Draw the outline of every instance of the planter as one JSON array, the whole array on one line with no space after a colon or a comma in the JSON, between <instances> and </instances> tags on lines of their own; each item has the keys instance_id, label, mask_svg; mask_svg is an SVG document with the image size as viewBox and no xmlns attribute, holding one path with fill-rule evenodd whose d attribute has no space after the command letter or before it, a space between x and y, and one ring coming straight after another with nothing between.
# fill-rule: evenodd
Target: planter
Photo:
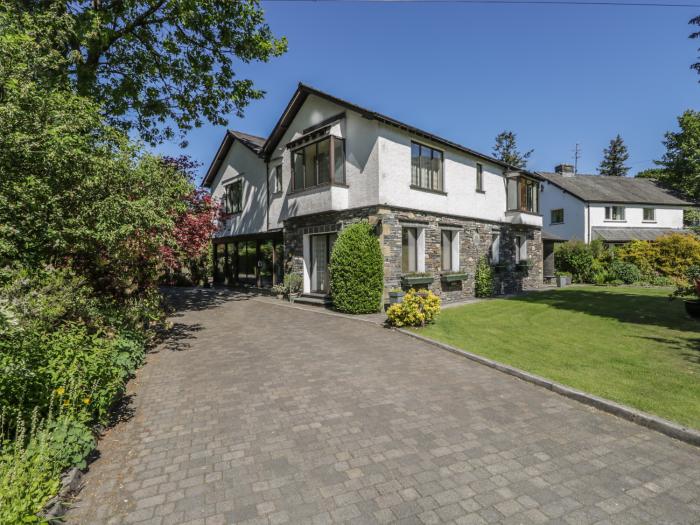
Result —
<instances>
[{"instance_id":1,"label":"planter","mask_svg":"<svg viewBox=\"0 0 700 525\"><path fill-rule=\"evenodd\" d=\"M418 287L423 287L423 288L432 283L434 279L433 276L427 275L429 276L401 276L402 286L413 288Z\"/></svg>"},{"instance_id":2,"label":"planter","mask_svg":"<svg viewBox=\"0 0 700 525\"><path fill-rule=\"evenodd\" d=\"M465 279L469 278L467 273L447 273L449 274L444 274L440 277L443 281L448 283L467 280Z\"/></svg>"},{"instance_id":3,"label":"planter","mask_svg":"<svg viewBox=\"0 0 700 525\"><path fill-rule=\"evenodd\" d=\"M301 294L297 293L290 293L288 294L289 302L291 302L291 303L295 302L295 299Z\"/></svg>"},{"instance_id":4,"label":"planter","mask_svg":"<svg viewBox=\"0 0 700 525\"><path fill-rule=\"evenodd\" d=\"M685 300L685 309L688 315L696 319L700 319L700 300Z\"/></svg>"},{"instance_id":5,"label":"planter","mask_svg":"<svg viewBox=\"0 0 700 525\"><path fill-rule=\"evenodd\" d=\"M284 294L276 294L276 298L279 300L282 300L284 298Z\"/></svg>"},{"instance_id":6,"label":"planter","mask_svg":"<svg viewBox=\"0 0 700 525\"><path fill-rule=\"evenodd\" d=\"M389 303L392 304L400 304L403 300L405 293L404 291L390 291L388 295L389 295Z\"/></svg>"},{"instance_id":7,"label":"planter","mask_svg":"<svg viewBox=\"0 0 700 525\"><path fill-rule=\"evenodd\" d=\"M571 284L571 277L569 276L556 276L556 279L557 287L563 287L567 286Z\"/></svg>"}]
</instances>

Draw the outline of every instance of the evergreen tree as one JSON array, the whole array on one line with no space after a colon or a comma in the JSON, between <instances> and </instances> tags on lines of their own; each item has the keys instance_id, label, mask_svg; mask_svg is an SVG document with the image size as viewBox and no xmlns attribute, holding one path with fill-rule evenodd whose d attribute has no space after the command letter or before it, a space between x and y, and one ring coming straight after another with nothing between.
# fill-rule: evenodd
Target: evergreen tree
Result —
<instances>
[{"instance_id":1,"label":"evergreen tree","mask_svg":"<svg viewBox=\"0 0 700 525\"><path fill-rule=\"evenodd\" d=\"M619 133L615 138L610 141L609 147L604 150L604 156L602 161L598 170L601 175L612 176L626 176L630 168L624 164L629 158L629 154L626 146Z\"/></svg>"},{"instance_id":2,"label":"evergreen tree","mask_svg":"<svg viewBox=\"0 0 700 525\"><path fill-rule=\"evenodd\" d=\"M666 148L666 152L660 161L655 161L663 170L663 176L659 179L665 186L680 193L693 200L700 200L700 113L692 110L687 110L678 119L680 131L667 132L663 143Z\"/></svg>"},{"instance_id":3,"label":"evergreen tree","mask_svg":"<svg viewBox=\"0 0 700 525\"><path fill-rule=\"evenodd\" d=\"M522 153L518 150L516 140L516 134L511 131L506 130L497 135L495 140L496 142L493 151L494 157L517 168L525 168L528 160L534 150L530 150L526 152Z\"/></svg>"}]
</instances>

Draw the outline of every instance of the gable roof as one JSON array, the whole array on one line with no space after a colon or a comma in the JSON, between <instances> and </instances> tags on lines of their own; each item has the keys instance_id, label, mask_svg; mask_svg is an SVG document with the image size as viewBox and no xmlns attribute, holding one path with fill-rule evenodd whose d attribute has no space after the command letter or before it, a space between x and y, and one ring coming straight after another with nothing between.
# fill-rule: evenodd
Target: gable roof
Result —
<instances>
[{"instance_id":1,"label":"gable roof","mask_svg":"<svg viewBox=\"0 0 700 525\"><path fill-rule=\"evenodd\" d=\"M393 126L447 147L452 148L496 164L513 171L524 171L495 158L476 151L428 132L402 122L385 115L357 105L324 92L299 82L298 87L264 145L262 149L262 156L269 156L277 145L310 94L327 100L344 108L355 112L370 120L376 120L385 124Z\"/></svg>"},{"instance_id":2,"label":"gable roof","mask_svg":"<svg viewBox=\"0 0 700 525\"><path fill-rule=\"evenodd\" d=\"M592 175L586 175L564 176L557 173L537 172L547 181L585 202L650 204L684 206L692 206L692 203L677 197L671 192L661 187L653 179Z\"/></svg>"},{"instance_id":3,"label":"gable roof","mask_svg":"<svg viewBox=\"0 0 700 525\"><path fill-rule=\"evenodd\" d=\"M213 181L222 163L234 141L238 140L256 155L260 155L262 147L266 140L265 138L252 135L238 131L227 130L224 138L202 182L202 186L209 187Z\"/></svg>"}]
</instances>

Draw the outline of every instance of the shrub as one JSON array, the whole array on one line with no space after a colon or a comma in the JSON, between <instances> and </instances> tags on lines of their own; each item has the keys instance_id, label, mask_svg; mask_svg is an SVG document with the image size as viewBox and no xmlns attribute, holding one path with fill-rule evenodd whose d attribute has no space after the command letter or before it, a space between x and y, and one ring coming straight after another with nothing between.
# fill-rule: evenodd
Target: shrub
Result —
<instances>
[{"instance_id":1,"label":"shrub","mask_svg":"<svg viewBox=\"0 0 700 525\"><path fill-rule=\"evenodd\" d=\"M379 242L374 233L374 227L366 222L361 222L349 226L341 231L334 245L331 256L330 267L331 294L335 308L343 312L356 314L377 312L380 308L383 294L383 258Z\"/></svg>"},{"instance_id":2,"label":"shrub","mask_svg":"<svg viewBox=\"0 0 700 525\"><path fill-rule=\"evenodd\" d=\"M298 274L293 273L289 273L284 276L283 285L285 292L288 293L295 294L300 292L302 288L303 280L302 276Z\"/></svg>"},{"instance_id":3,"label":"shrub","mask_svg":"<svg viewBox=\"0 0 700 525\"><path fill-rule=\"evenodd\" d=\"M673 294L675 296L681 296L690 297L695 296L696 298L700 298L700 264L698 265L693 265L687 269L683 279L677 281L676 289Z\"/></svg>"},{"instance_id":4,"label":"shrub","mask_svg":"<svg viewBox=\"0 0 700 525\"><path fill-rule=\"evenodd\" d=\"M434 322L435 318L439 315L441 306L441 301L439 297L431 291L422 291L418 292L414 289L410 289L404 296L402 303L391 305L387 311L388 320L391 325L399 327L404 326L422 326Z\"/></svg>"},{"instance_id":5,"label":"shrub","mask_svg":"<svg viewBox=\"0 0 700 525\"><path fill-rule=\"evenodd\" d=\"M479 259L476 270L475 277L475 297L488 297L493 295L493 271L488 261L487 257L484 256Z\"/></svg>"},{"instance_id":6,"label":"shrub","mask_svg":"<svg viewBox=\"0 0 700 525\"><path fill-rule=\"evenodd\" d=\"M669 277L683 279L689 267L700 263L700 239L692 234L674 233L660 237L654 241L633 241L617 249L616 256L624 261L633 263L640 269L645 278L658 274Z\"/></svg>"},{"instance_id":7,"label":"shrub","mask_svg":"<svg viewBox=\"0 0 700 525\"><path fill-rule=\"evenodd\" d=\"M587 245L582 241L576 240L572 240L558 245L555 251L555 261L557 271L570 273L574 282L590 282L595 272L593 267L595 259L591 246Z\"/></svg>"},{"instance_id":8,"label":"shrub","mask_svg":"<svg viewBox=\"0 0 700 525\"><path fill-rule=\"evenodd\" d=\"M608 275L611 280L618 280L626 284L631 284L642 281L642 273L638 267L635 264L617 259L615 259L610 264L608 268Z\"/></svg>"}]
</instances>

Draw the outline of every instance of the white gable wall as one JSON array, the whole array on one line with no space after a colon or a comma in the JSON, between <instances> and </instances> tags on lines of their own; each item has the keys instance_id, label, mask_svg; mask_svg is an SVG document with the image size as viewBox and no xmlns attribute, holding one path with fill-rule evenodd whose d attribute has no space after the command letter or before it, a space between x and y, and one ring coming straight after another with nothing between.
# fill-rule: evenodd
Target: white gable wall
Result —
<instances>
[{"instance_id":1,"label":"white gable wall","mask_svg":"<svg viewBox=\"0 0 700 525\"><path fill-rule=\"evenodd\" d=\"M225 191L225 186L234 181L239 179L243 180L242 212L233 216L226 221L226 226L218 231L217 236L232 236L266 231L267 227L266 220L267 200L265 181L265 162L238 140L234 140L211 185L213 198L222 201Z\"/></svg>"},{"instance_id":2,"label":"white gable wall","mask_svg":"<svg viewBox=\"0 0 700 525\"><path fill-rule=\"evenodd\" d=\"M588 233L587 220L587 204L583 201L564 191L557 186L547 181L542 181L542 187L543 189L540 194L540 204L543 217L543 229L563 239L568 240L578 239L588 242L587 231ZM564 209L564 224L551 224L551 209Z\"/></svg>"}]
</instances>

